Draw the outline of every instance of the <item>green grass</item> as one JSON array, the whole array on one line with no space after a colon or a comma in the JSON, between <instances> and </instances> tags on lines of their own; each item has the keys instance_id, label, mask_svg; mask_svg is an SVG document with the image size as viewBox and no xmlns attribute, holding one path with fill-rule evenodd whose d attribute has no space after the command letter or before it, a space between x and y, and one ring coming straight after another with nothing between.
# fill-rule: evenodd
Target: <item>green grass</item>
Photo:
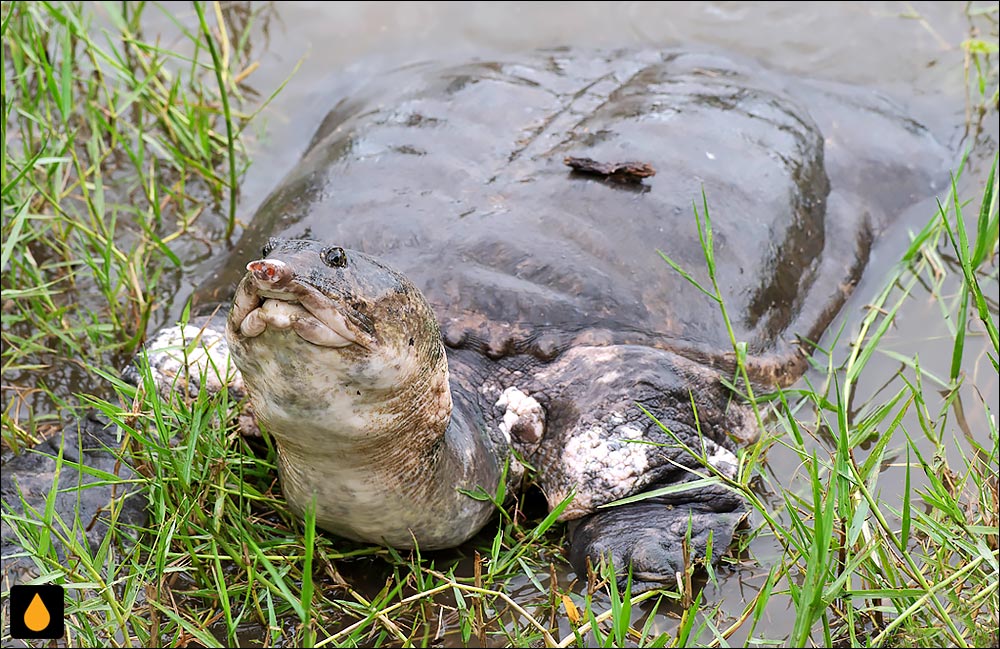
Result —
<instances>
[{"instance_id":1,"label":"green grass","mask_svg":"<svg viewBox=\"0 0 1000 649\"><path fill-rule=\"evenodd\" d=\"M51 508L15 517L4 502L4 519L15 527L43 583L64 583L69 588L67 645L93 646L281 644L327 646L465 644L564 646L885 645L995 646L998 626L998 433L994 406L977 397L975 366L997 371L997 225L996 152L974 150L970 156L993 166L974 196L953 192L927 220L858 321L844 324L815 352L807 379L778 394L746 394L763 426L762 440L742 452L739 477L728 482L755 510L736 557L706 573L689 565L676 592L633 594L601 570L569 583L563 531L530 494L519 496L471 543L454 552L415 554L343 542L290 513L276 488L276 453L268 438L247 441L235 429L236 404L225 394L163 397L147 382L136 388L115 378L146 332L165 320L160 301L176 291L186 266L233 233L238 181L248 163L242 147L252 113L238 81L253 69L247 37L256 15L242 6L207 3L193 9L198 28L169 46L142 32L143 12L160 11L155 5L6 3L1 14L4 54L3 271L3 443L18 451L53 432L63 419L95 407L121 428L123 452L136 468L151 517L146 528L137 531L115 521L96 550L78 539L87 521L61 519ZM893 330L918 296L929 296L949 331L945 369L892 349ZM996 35L965 41L970 126L996 117ZM712 271L711 187L698 210L707 266ZM898 362L899 369L881 389L867 379L874 359ZM745 345L730 334L742 381ZM800 467L792 476L773 474L774 465ZM56 556L56 540L69 550L70 562ZM720 295L712 272L708 295ZM746 576L739 591L731 571ZM73 466L60 456L60 471Z\"/></svg>"},{"instance_id":2,"label":"green grass","mask_svg":"<svg viewBox=\"0 0 1000 649\"><path fill-rule=\"evenodd\" d=\"M121 366L135 350L150 324L163 321L158 298L178 288L183 262L205 256L203 243L233 231L237 180L248 164L238 137L249 117L232 109L243 104L235 79L245 64L245 52L236 51L225 34L183 31L178 53L141 34L146 3L101 3L99 21L81 6L63 3L3 3L2 27L4 48L3 113L3 337L2 365L4 380L3 442L15 450L32 443L77 409L75 403L49 384L66 384L70 370L86 375L78 387L90 390L93 368ZM216 40L227 50L228 68L218 60Z\"/></svg>"},{"instance_id":3,"label":"green grass","mask_svg":"<svg viewBox=\"0 0 1000 649\"><path fill-rule=\"evenodd\" d=\"M783 550L780 564L767 575L767 597L782 594L790 599L796 613L789 643L799 647L815 641L820 626L822 643L984 646L993 643L997 632L998 442L995 414L984 400L981 405L990 428L978 437L948 440L949 412L965 377L961 374L971 302L988 341L987 357L996 372L998 352L996 315L990 314L978 274L995 287L997 272L986 263L997 254L996 154L974 220L976 238L970 242L955 181L950 198L912 241L883 290L871 304L845 359L820 349L811 361L819 366L825 352L827 374L822 391L811 388L779 392L767 434L744 458L738 480L715 476L746 497L764 523L753 534L772 537ZM917 372L913 378L900 375L902 386L888 398L854 413L849 404L867 363L880 351L880 344L922 274L927 272L940 244L951 245L962 274L950 378L936 381L946 390L938 416L927 414L918 356L902 361ZM736 342L716 281L708 200L695 212L712 288L695 285L719 303L736 352L737 374L749 388L743 347ZM804 473L799 481L773 482L756 462L773 445L783 445L799 458ZM879 496L879 481L885 478L884 463L889 455L904 456L904 486L898 506ZM919 421L923 438L932 442L931 453L900 424L908 409L925 410ZM947 463L947 443L972 447L956 473ZM781 500L772 504L759 495L755 480L762 480ZM759 600L746 608L756 627L763 610ZM912 490L911 471L919 471L925 480L923 490ZM805 434L828 430L828 443L819 445ZM667 263L693 283L692 276L664 254ZM743 396L761 413L751 390ZM912 504L919 497L926 510L915 511ZM876 440L863 459L862 445ZM773 590L779 579L785 590Z\"/></svg>"}]
</instances>

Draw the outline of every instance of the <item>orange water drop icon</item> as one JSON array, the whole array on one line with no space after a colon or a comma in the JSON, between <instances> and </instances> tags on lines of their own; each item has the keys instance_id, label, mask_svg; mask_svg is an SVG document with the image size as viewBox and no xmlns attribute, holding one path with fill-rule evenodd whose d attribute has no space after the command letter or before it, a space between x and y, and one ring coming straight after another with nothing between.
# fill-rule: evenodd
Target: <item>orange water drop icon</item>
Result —
<instances>
[{"instance_id":1,"label":"orange water drop icon","mask_svg":"<svg viewBox=\"0 0 1000 649\"><path fill-rule=\"evenodd\" d=\"M39 594L36 592L24 615L24 622L27 628L35 632L40 632L49 626L51 619L50 614Z\"/></svg>"}]
</instances>

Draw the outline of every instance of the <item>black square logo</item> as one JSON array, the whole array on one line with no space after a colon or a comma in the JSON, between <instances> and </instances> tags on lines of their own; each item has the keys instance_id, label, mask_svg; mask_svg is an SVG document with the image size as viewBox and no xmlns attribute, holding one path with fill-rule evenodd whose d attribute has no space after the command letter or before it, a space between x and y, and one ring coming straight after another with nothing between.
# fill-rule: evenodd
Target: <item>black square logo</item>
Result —
<instances>
[{"instance_id":1,"label":"black square logo","mask_svg":"<svg viewBox=\"0 0 1000 649\"><path fill-rule=\"evenodd\" d=\"M57 639L62 637L65 631L64 614L64 591L61 585L13 585L10 592L10 634L13 639Z\"/></svg>"}]
</instances>

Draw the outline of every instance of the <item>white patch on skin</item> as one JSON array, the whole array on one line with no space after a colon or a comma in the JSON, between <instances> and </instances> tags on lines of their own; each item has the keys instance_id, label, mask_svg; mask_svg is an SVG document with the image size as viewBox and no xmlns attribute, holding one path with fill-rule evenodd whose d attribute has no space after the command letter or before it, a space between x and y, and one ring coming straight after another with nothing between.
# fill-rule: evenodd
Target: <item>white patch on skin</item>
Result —
<instances>
[{"instance_id":1,"label":"white patch on skin","mask_svg":"<svg viewBox=\"0 0 1000 649\"><path fill-rule=\"evenodd\" d=\"M631 426L620 424L624 419L617 413L612 413L605 423L618 426L609 431L596 424L573 435L567 442L562 454L562 465L570 484L576 484L578 489L575 499L564 512L562 519L573 518L591 511L598 505L624 497L636 491L636 482L645 474L648 467L647 455L648 445L632 442L644 438L643 432ZM555 494L557 503L568 494Z\"/></svg>"},{"instance_id":2,"label":"white patch on skin","mask_svg":"<svg viewBox=\"0 0 1000 649\"><path fill-rule=\"evenodd\" d=\"M533 397L529 396L516 387L509 387L503 391L495 404L496 408L505 409L499 428L509 445L512 441L512 432L516 438L516 441L527 445L535 445L541 440L544 433L545 412L541 405Z\"/></svg>"},{"instance_id":3,"label":"white patch on skin","mask_svg":"<svg viewBox=\"0 0 1000 649\"><path fill-rule=\"evenodd\" d=\"M560 520L569 520L592 513L598 506L641 492L648 487L646 479L650 466L647 454L650 446L640 443L644 438L644 433L633 425L628 424L620 412L610 412L602 422L592 424L589 428L575 432L568 439L561 457L562 476L555 488L545 491L550 503L559 503L569 495L571 487L576 490L574 499L560 516ZM734 453L711 439L704 438L700 448L706 461L724 475L734 479L738 470L738 459ZM696 445L692 450L700 452Z\"/></svg>"},{"instance_id":4,"label":"white patch on skin","mask_svg":"<svg viewBox=\"0 0 1000 649\"><path fill-rule=\"evenodd\" d=\"M711 440L706 438L704 444L705 459L721 473L731 478L735 478L738 471L738 459L734 453L722 446Z\"/></svg>"},{"instance_id":5,"label":"white patch on skin","mask_svg":"<svg viewBox=\"0 0 1000 649\"><path fill-rule=\"evenodd\" d=\"M229 348L223 331L210 328L201 328L190 325L163 328L145 345L153 379L161 395L167 396L178 386L187 385L189 393L196 393L202 383L208 392L215 393L227 387L242 393L244 389L242 376L231 360Z\"/></svg>"}]
</instances>

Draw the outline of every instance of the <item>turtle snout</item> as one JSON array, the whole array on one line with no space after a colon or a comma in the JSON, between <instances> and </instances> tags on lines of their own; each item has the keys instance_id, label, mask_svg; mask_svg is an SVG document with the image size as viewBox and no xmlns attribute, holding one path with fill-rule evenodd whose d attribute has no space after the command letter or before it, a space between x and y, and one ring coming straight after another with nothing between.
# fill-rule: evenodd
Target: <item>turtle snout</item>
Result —
<instances>
[{"instance_id":1,"label":"turtle snout","mask_svg":"<svg viewBox=\"0 0 1000 649\"><path fill-rule=\"evenodd\" d=\"M279 260L273 259L262 259L249 262L246 267L247 271L251 274L258 285L261 289L274 288L280 288L286 285L293 277L293 273L291 267L287 264Z\"/></svg>"}]
</instances>

